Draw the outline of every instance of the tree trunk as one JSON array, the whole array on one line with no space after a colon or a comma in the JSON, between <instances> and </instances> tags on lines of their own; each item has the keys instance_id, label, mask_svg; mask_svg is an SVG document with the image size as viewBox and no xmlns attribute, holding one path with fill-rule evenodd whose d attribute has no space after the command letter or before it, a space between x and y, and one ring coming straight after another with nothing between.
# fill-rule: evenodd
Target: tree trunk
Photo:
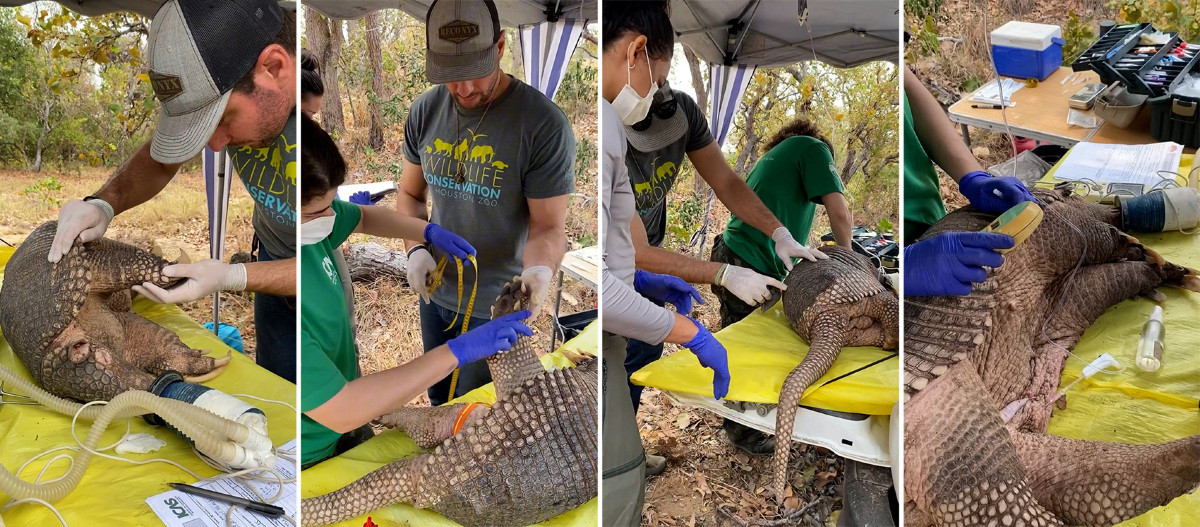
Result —
<instances>
[{"instance_id":1,"label":"tree trunk","mask_svg":"<svg viewBox=\"0 0 1200 527\"><path fill-rule=\"evenodd\" d=\"M41 111L41 130L37 141L35 158L32 171L36 173L41 173L43 153L46 138L52 127L49 121L52 108L52 103L48 100L43 103ZM52 96L47 90L47 97Z\"/></svg>"},{"instance_id":2,"label":"tree trunk","mask_svg":"<svg viewBox=\"0 0 1200 527\"><path fill-rule=\"evenodd\" d=\"M372 85L373 97L368 97L370 119L368 144L373 150L378 151L382 150L384 146L384 137L380 102L384 97L384 93L382 65L382 55L380 45L380 27L377 12L370 12L365 18L367 35L366 40L368 51L368 58L371 66L372 76Z\"/></svg>"},{"instance_id":3,"label":"tree trunk","mask_svg":"<svg viewBox=\"0 0 1200 527\"><path fill-rule=\"evenodd\" d=\"M696 94L696 101L702 111L708 112L709 108L707 86L701 72L699 59L691 49L684 46L685 57L689 67L693 88ZM702 195L707 189L706 181L697 173L693 180L693 192L698 196ZM710 122L714 116L709 116Z\"/></svg>"},{"instance_id":4,"label":"tree trunk","mask_svg":"<svg viewBox=\"0 0 1200 527\"><path fill-rule=\"evenodd\" d=\"M350 244L346 256L347 266L353 282L372 282L385 277L394 279L403 284L407 284L406 266L407 258L403 251L393 251L373 242Z\"/></svg>"},{"instance_id":5,"label":"tree trunk","mask_svg":"<svg viewBox=\"0 0 1200 527\"><path fill-rule=\"evenodd\" d=\"M321 111L322 126L331 133L340 134L344 133L345 127L338 81L339 77L338 73L342 44L342 20L331 21L313 9L306 9L306 30L311 52L315 54L320 67L325 88Z\"/></svg>"}]
</instances>

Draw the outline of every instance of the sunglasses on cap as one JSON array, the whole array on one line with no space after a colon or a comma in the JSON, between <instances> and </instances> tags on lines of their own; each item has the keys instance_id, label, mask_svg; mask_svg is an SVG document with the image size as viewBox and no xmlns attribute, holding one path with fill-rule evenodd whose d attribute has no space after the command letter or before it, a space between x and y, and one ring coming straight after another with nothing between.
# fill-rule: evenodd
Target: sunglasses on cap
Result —
<instances>
[{"instance_id":1,"label":"sunglasses on cap","mask_svg":"<svg viewBox=\"0 0 1200 527\"><path fill-rule=\"evenodd\" d=\"M670 88L668 83L664 81L658 92L654 96L650 110L645 118L630 127L637 132L642 132L650 128L653 116L663 120L673 117L677 109L677 103Z\"/></svg>"}]
</instances>

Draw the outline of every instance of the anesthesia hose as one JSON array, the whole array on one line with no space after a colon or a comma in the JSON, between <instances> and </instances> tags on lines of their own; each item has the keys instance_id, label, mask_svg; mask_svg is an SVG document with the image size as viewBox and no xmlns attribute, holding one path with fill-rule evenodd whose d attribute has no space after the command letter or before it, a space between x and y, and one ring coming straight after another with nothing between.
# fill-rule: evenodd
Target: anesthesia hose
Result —
<instances>
[{"instance_id":1,"label":"anesthesia hose","mask_svg":"<svg viewBox=\"0 0 1200 527\"><path fill-rule=\"evenodd\" d=\"M224 418L186 402L160 397L144 391L129 391L119 394L102 407L88 407L53 395L7 368L0 366L0 378L5 384L28 394L33 399L56 412L94 421L76 460L64 475L47 483L28 483L0 465L0 492L16 500L34 498L53 503L62 499L78 485L103 434L113 420L133 417L149 413L157 414L192 441L196 449L206 456L227 464L246 456L244 444L256 434L248 426Z\"/></svg>"}]
</instances>

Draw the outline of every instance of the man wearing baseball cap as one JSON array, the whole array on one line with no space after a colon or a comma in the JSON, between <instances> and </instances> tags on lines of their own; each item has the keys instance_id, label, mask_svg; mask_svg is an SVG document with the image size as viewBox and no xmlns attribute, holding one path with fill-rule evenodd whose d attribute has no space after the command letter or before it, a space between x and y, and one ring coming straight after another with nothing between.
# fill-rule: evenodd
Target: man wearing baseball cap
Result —
<instances>
[{"instance_id":1,"label":"man wearing baseball cap","mask_svg":"<svg viewBox=\"0 0 1200 527\"><path fill-rule=\"evenodd\" d=\"M168 291L148 282L133 289L162 304L197 300L220 290L254 290L257 363L280 376L295 382L295 344L296 108L295 11L281 9L276 0L170 0L162 5L152 21L148 39L148 76L162 109L152 141L141 148L93 195L66 203L59 213L57 233L47 258L55 263L76 243L100 239L115 215L154 198L171 180L183 163L195 157L206 146L214 150L226 149L241 180L255 202L253 221L258 260L247 264L227 264L216 259L168 266L163 273L184 280Z\"/></svg>"},{"instance_id":2,"label":"man wearing baseball cap","mask_svg":"<svg viewBox=\"0 0 1200 527\"><path fill-rule=\"evenodd\" d=\"M446 265L441 287L431 293L425 285L443 254L417 240L406 240L409 257L407 267L408 283L424 299L419 304L424 350L434 349L461 333L463 316L470 316L469 327L477 327L490 320L489 307L505 283L519 274L532 293L535 318L546 299L552 277L566 251L565 219L569 195L574 189L575 136L564 113L542 93L502 71L498 64L505 48L504 34L493 1L437 0L430 6L426 19L426 78L436 86L422 94L411 107L404 129L404 161L397 206L401 214L432 221L465 238L477 251L477 269L464 269L464 291L469 293L477 281L477 297L471 312L465 314L467 299L457 300L459 277L455 265ZM429 389L431 404L437 405L491 381L489 372L483 361L466 366ZM427 201L432 199L432 217L427 219Z\"/></svg>"}]
</instances>

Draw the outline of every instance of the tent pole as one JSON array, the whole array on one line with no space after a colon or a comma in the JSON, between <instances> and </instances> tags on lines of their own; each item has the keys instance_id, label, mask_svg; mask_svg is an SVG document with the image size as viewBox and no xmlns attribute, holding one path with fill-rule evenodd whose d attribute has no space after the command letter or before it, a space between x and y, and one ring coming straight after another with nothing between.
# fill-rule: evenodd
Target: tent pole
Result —
<instances>
[{"instance_id":1,"label":"tent pole","mask_svg":"<svg viewBox=\"0 0 1200 527\"><path fill-rule=\"evenodd\" d=\"M224 193L226 173L226 151L223 149L214 155L214 160L216 172L216 192L214 206L214 218L219 224L215 232L211 233L212 239L210 239L211 257L215 259L221 259L223 240L224 224L223 220L226 205ZM213 292L213 329L214 335L218 334L220 325L220 291Z\"/></svg>"}]
</instances>

